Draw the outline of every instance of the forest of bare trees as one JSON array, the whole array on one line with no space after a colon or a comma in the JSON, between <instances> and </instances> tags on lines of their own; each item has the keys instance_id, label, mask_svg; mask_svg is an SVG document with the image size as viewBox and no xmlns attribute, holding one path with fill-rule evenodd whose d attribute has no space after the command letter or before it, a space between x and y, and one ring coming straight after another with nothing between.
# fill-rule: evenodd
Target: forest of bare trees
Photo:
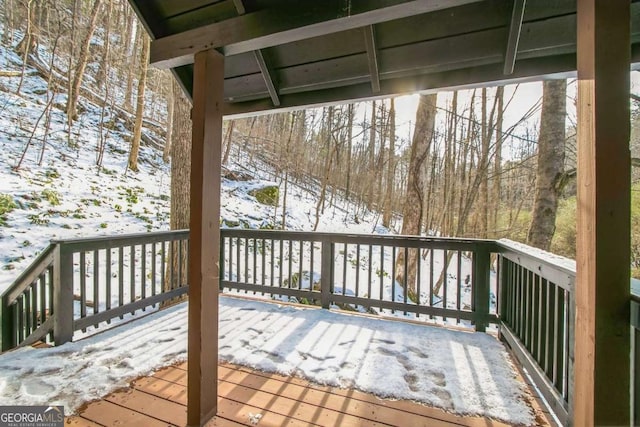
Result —
<instances>
[{"instance_id":1,"label":"forest of bare trees","mask_svg":"<svg viewBox=\"0 0 640 427\"><path fill-rule=\"evenodd\" d=\"M280 184L281 201L271 221L274 228L285 227L288 187L292 182L317 195L316 216L338 204L356 221L368 210L379 213L379 223L398 233L487 238L508 238L525 242L572 257L575 250L575 185L575 132L566 111L567 81L545 82L539 101L528 111L506 125L505 118L519 98L518 89L486 88L437 95L420 95L417 110L409 117L398 109L398 100L386 99L225 121L223 165L235 162L251 171L268 166L274 180ZM190 134L188 102L170 74L148 67L149 39L126 0L3 0L3 29L1 42L18 52L24 61L23 79L27 65L36 69L47 81L48 102L43 108L39 127L47 128L53 108L62 108L66 113L68 130L82 126L82 113L88 102L101 108L101 141L94 147L85 146L69 132L69 145L96 152L96 166L100 168L108 133L117 130L129 133L131 143L127 173L136 173L140 143L164 151L164 160L172 163L172 227L183 228L188 220L188 186L189 144ZM634 267L640 267L640 218L632 236ZM634 197L634 207L640 216L640 202ZM36 150L36 144L28 144L25 150ZM410 266L417 254L409 254ZM43 142L41 157L46 156Z\"/></svg>"}]
</instances>

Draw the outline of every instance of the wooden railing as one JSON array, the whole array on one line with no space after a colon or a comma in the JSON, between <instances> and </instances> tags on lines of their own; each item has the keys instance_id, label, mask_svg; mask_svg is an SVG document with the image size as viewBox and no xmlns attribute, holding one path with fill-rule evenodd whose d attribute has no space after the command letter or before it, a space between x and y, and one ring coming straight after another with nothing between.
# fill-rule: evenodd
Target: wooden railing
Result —
<instances>
[{"instance_id":1,"label":"wooden railing","mask_svg":"<svg viewBox=\"0 0 640 427\"><path fill-rule=\"evenodd\" d=\"M76 331L83 331L127 316L169 300L177 298L186 293L186 264L188 245L188 231L174 231L99 238L55 241L39 255L36 261L3 293L0 311L2 325L1 346L3 351L14 347L32 344L43 339L59 344L70 341Z\"/></svg>"},{"instance_id":2,"label":"wooden railing","mask_svg":"<svg viewBox=\"0 0 640 427\"><path fill-rule=\"evenodd\" d=\"M387 235L365 235L226 229L221 231L220 285L223 290L343 309L464 326L483 332L489 323L498 324L501 338L509 345L563 425L570 424L573 385L574 299L575 264L514 242L465 239L428 238ZM111 237L53 241L0 297L1 350L32 344L43 339L56 344L67 342L82 331L105 325L186 294L188 230ZM632 395L634 425L640 425L640 375L636 373L640 364L640 296L631 296L632 347ZM415 259L415 295L411 294L407 275L398 275L398 269L407 271Z\"/></svg>"},{"instance_id":3,"label":"wooden railing","mask_svg":"<svg viewBox=\"0 0 640 427\"><path fill-rule=\"evenodd\" d=\"M306 303L385 315L397 315L426 318L438 322L474 327L483 332L489 322L497 323L497 315L491 311L491 288L496 289L496 283L491 284L490 258L495 249L494 242L485 240L433 238L386 235L362 235L261 230L226 229L222 231L221 270L221 286L224 290L271 296ZM408 272L410 260L416 259L414 296L409 291L407 275L402 275L396 280L399 268ZM440 281L441 292L437 295L434 289L438 287Z\"/></svg>"},{"instance_id":4,"label":"wooden railing","mask_svg":"<svg viewBox=\"0 0 640 427\"><path fill-rule=\"evenodd\" d=\"M498 241L500 287L499 310L501 325L501 337L509 344L520 363L524 366L562 424L567 425L571 411L572 396L574 325L575 308L574 297L575 265L567 260L559 257L552 257L535 249L509 241Z\"/></svg>"}]
</instances>

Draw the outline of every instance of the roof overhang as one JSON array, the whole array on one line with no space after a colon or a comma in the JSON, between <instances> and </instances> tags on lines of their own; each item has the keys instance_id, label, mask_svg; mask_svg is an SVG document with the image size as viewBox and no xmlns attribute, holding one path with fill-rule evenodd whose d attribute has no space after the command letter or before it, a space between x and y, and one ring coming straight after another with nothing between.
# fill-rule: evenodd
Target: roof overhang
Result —
<instances>
[{"instance_id":1,"label":"roof overhang","mask_svg":"<svg viewBox=\"0 0 640 427\"><path fill-rule=\"evenodd\" d=\"M175 2L159 0L129 0L151 35L151 64L160 68L171 68L188 95L193 91L193 55L201 50L216 49L225 55L224 112L230 116L252 115L260 112L316 106L362 99L371 99L419 92L487 86L553 78L574 76L576 67L576 0L515 0L511 2L499 0L325 0L316 3L305 0L194 0ZM631 48L633 64L640 63L640 3L634 1L631 7Z\"/></svg>"}]
</instances>

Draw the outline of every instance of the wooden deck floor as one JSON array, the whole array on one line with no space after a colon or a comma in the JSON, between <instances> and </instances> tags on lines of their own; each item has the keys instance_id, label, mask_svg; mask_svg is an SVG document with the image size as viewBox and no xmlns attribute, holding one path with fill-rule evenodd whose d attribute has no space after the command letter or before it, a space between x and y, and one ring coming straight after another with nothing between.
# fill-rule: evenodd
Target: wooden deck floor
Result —
<instances>
[{"instance_id":1,"label":"wooden deck floor","mask_svg":"<svg viewBox=\"0 0 640 427\"><path fill-rule=\"evenodd\" d=\"M496 421L475 417L462 417L409 401L382 400L372 395L353 390L314 385L300 379L255 371L234 365L223 364L219 366L219 387L218 416L207 425L212 426L226 426L257 425L261 427L272 426L419 426L442 427L462 426L477 427L498 427L507 425ZM86 426L165 426L169 425L182 426L186 425L187 381L186 363L161 370L150 377L141 378L133 382L131 387L111 394L82 408L78 416L68 418L65 425ZM256 424L251 423L251 417L257 414L262 416Z\"/></svg>"}]
</instances>

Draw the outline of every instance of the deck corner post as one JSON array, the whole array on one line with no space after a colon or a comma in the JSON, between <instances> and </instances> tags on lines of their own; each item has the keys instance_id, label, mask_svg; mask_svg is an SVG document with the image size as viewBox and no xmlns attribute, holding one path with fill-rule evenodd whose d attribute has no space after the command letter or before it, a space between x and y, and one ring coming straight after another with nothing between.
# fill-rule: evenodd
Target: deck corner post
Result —
<instances>
[{"instance_id":1,"label":"deck corner post","mask_svg":"<svg viewBox=\"0 0 640 427\"><path fill-rule=\"evenodd\" d=\"M577 2L577 68L578 72L577 129L577 201L575 310L575 357L572 408L573 425L588 427L599 425L630 425L630 246L631 168L629 144L630 128L630 23L631 1L581 0Z\"/></svg>"},{"instance_id":2,"label":"deck corner post","mask_svg":"<svg viewBox=\"0 0 640 427\"><path fill-rule=\"evenodd\" d=\"M474 284L473 303L475 314L475 328L476 332L485 332L489 313L490 287L490 251L484 246L480 246L474 256Z\"/></svg>"},{"instance_id":3,"label":"deck corner post","mask_svg":"<svg viewBox=\"0 0 640 427\"><path fill-rule=\"evenodd\" d=\"M333 242L326 240L322 240L321 265L321 303L323 309L330 309L330 297L332 292L333 272Z\"/></svg>"},{"instance_id":4,"label":"deck corner post","mask_svg":"<svg viewBox=\"0 0 640 427\"><path fill-rule=\"evenodd\" d=\"M56 346L72 341L74 329L73 322L73 254L64 243L58 242L55 247L54 254L53 298L53 309L54 327L53 325L54 342Z\"/></svg>"},{"instance_id":5,"label":"deck corner post","mask_svg":"<svg viewBox=\"0 0 640 427\"><path fill-rule=\"evenodd\" d=\"M224 65L224 55L213 49L196 53L193 75L192 144L190 188L190 241L188 265L189 290L188 317L188 336L187 425L192 426L203 426L217 414L218 376L218 321L220 278L220 193L221 173Z\"/></svg>"}]
</instances>

